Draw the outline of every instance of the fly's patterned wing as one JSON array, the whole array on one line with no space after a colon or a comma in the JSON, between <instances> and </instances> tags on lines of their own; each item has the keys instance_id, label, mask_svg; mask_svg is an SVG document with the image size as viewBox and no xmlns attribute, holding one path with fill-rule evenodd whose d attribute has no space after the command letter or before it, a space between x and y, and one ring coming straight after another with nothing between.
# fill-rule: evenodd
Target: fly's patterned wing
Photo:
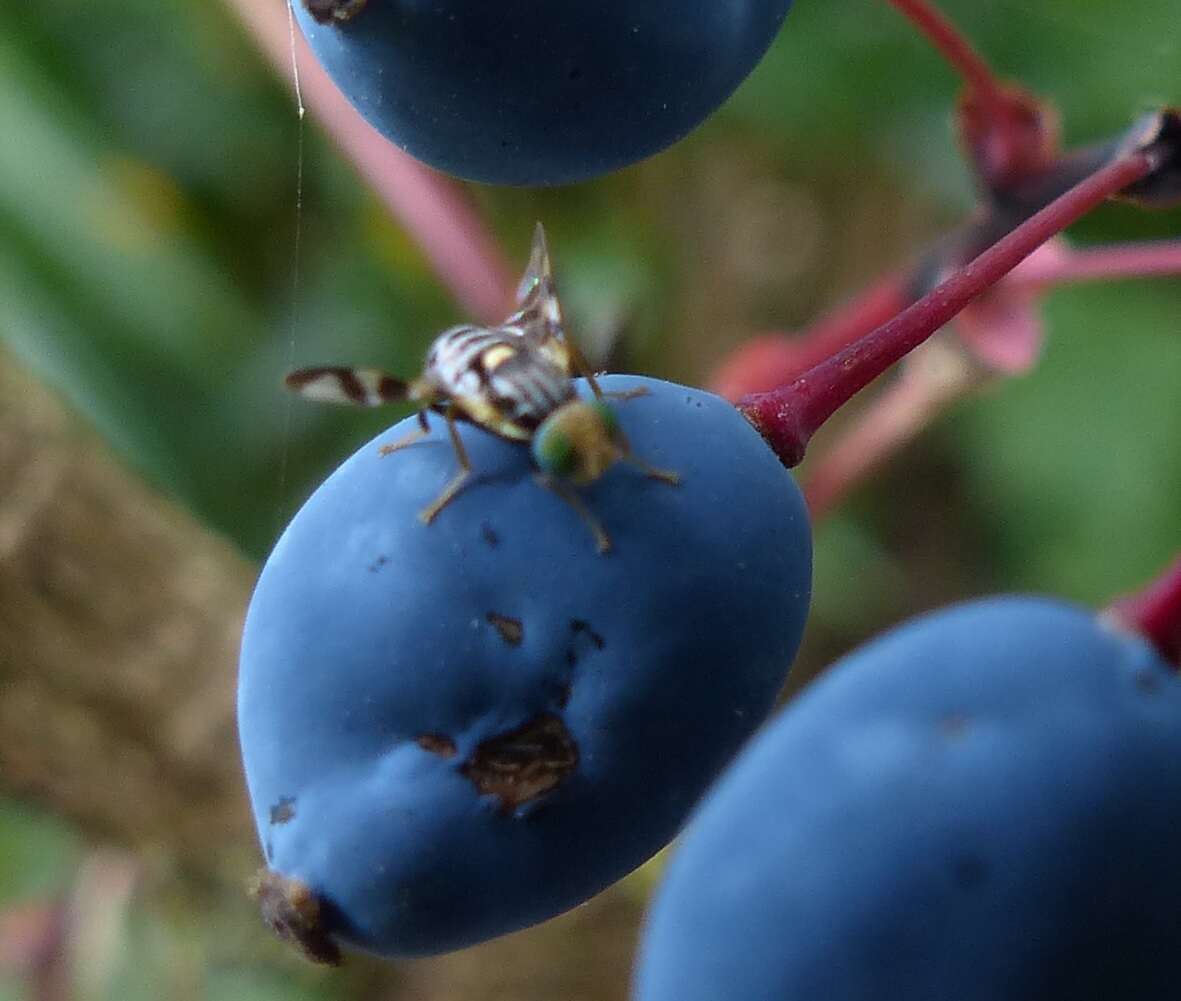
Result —
<instances>
[{"instance_id":1,"label":"fly's patterned wing","mask_svg":"<svg viewBox=\"0 0 1181 1001\"><path fill-rule=\"evenodd\" d=\"M371 407L406 400L409 392L408 383L378 369L323 366L302 369L291 372L284 378L287 387L305 398L319 402Z\"/></svg>"},{"instance_id":2,"label":"fly's patterned wing","mask_svg":"<svg viewBox=\"0 0 1181 1001\"><path fill-rule=\"evenodd\" d=\"M575 373L575 366L563 325L562 313L556 291L544 228L539 221L535 229L530 258L517 292L518 311L504 321L502 327L512 329L552 363L570 375Z\"/></svg>"}]
</instances>

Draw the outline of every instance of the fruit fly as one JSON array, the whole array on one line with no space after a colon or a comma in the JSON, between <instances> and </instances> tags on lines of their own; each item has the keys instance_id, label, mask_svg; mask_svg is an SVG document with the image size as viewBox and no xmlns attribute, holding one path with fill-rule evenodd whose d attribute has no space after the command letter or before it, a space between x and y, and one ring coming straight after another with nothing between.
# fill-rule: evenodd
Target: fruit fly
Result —
<instances>
[{"instance_id":1,"label":"fruit fly","mask_svg":"<svg viewBox=\"0 0 1181 1001\"><path fill-rule=\"evenodd\" d=\"M460 470L431 504L419 513L428 525L461 490L473 471L455 424L464 420L504 439L529 445L538 482L567 501L591 528L600 553L610 550L610 536L582 501L575 488L592 483L618 462L629 463L651 478L673 485L680 483L677 473L653 467L634 455L607 397L630 398L645 394L645 389L621 394L604 394L577 346L565 336L543 228L538 224L527 269L517 291L517 310L496 327L456 326L444 331L430 344L422 373L409 382L373 368L319 367L296 370L286 377L287 386L308 399L370 407L407 400L418 406L419 428L380 449L387 456L417 442L429 433L428 411L443 415ZM595 397L588 401L577 396L572 376L584 375Z\"/></svg>"}]
</instances>

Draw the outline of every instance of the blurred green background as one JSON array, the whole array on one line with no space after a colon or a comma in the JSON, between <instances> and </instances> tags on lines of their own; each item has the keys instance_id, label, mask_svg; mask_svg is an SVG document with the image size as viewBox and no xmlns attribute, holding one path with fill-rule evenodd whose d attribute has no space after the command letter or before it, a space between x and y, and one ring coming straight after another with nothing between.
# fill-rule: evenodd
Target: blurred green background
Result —
<instances>
[{"instance_id":1,"label":"blurred green background","mask_svg":"<svg viewBox=\"0 0 1181 1001\"><path fill-rule=\"evenodd\" d=\"M433 333L463 318L417 248L309 118L300 126L288 78L268 67L227 5L189 0L63 0L0 10L0 337L18 359L95 426L124 463L257 561L295 508L331 467L396 415L318 409L287 397L279 380L292 363L361 362L413 374ZM798 328L962 219L972 207L972 190L949 128L954 79L895 13L878 0L799 0L771 54L724 110L675 149L600 182L549 191L467 189L518 266L537 218L546 223L574 336L610 334L624 366L700 385L733 346L760 330ZM1033 588L1093 603L1139 584L1167 560L1181 539L1181 279L1073 287L1047 296L1048 350L1036 371L958 406L817 528L815 608L797 676L804 677L865 636L914 611L984 591ZM18 960L0 954L0 999L44 998L621 998L644 878L558 924L445 964L322 975L287 957L258 930L236 884L192 885L164 842L126 904L101 919L113 928L72 994L46 995L20 981ZM948 1L943 5L1001 70L1058 101L1070 142L1111 136L1151 104L1181 100L1181 0ZM78 896L95 864L103 881L122 863L92 853L104 836L59 816L51 795L39 803L0 801L0 943L38 902ZM1110 206L1075 229L1080 243L1181 235L1181 211L1149 214ZM503 970L531 970L524 986Z\"/></svg>"}]
</instances>

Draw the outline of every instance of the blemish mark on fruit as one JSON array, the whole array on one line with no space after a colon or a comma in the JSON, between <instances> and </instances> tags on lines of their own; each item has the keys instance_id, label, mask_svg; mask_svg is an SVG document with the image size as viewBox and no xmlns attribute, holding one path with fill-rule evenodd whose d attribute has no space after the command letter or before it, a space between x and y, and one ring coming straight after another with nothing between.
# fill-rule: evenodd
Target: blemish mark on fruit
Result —
<instances>
[{"instance_id":1,"label":"blemish mark on fruit","mask_svg":"<svg viewBox=\"0 0 1181 1001\"><path fill-rule=\"evenodd\" d=\"M589 623L583 620L573 618L570 622L571 631L576 635L581 634L587 636L596 648L602 650L605 646L605 641L603 637L593 629Z\"/></svg>"},{"instance_id":2,"label":"blemish mark on fruit","mask_svg":"<svg viewBox=\"0 0 1181 1001\"><path fill-rule=\"evenodd\" d=\"M479 794L497 796L502 811L507 813L519 806L534 801L551 792L576 769L578 762L577 746L562 720L554 714L542 714L515 730L490 738L479 745L470 759L461 766L461 773L472 781Z\"/></svg>"},{"instance_id":3,"label":"blemish mark on fruit","mask_svg":"<svg viewBox=\"0 0 1181 1001\"><path fill-rule=\"evenodd\" d=\"M295 818L295 797L287 796L281 796L277 802L269 808L269 821L271 825L279 825L287 823Z\"/></svg>"},{"instance_id":4,"label":"blemish mark on fruit","mask_svg":"<svg viewBox=\"0 0 1181 1001\"><path fill-rule=\"evenodd\" d=\"M315 21L322 24L343 23L353 19L365 6L368 0L304 0L304 5Z\"/></svg>"},{"instance_id":5,"label":"blemish mark on fruit","mask_svg":"<svg viewBox=\"0 0 1181 1001\"><path fill-rule=\"evenodd\" d=\"M974 889L984 884L988 878L988 866L983 860L975 856L965 855L956 860L954 866L954 875L957 885L965 889Z\"/></svg>"},{"instance_id":6,"label":"blemish mark on fruit","mask_svg":"<svg viewBox=\"0 0 1181 1001\"><path fill-rule=\"evenodd\" d=\"M572 683L566 682L560 686L557 696L557 703L560 708L566 708L569 703L572 693L573 688Z\"/></svg>"},{"instance_id":7,"label":"blemish mark on fruit","mask_svg":"<svg viewBox=\"0 0 1181 1001\"><path fill-rule=\"evenodd\" d=\"M486 521L481 523L481 536L484 542L491 548L496 548L500 542L499 536L489 522Z\"/></svg>"},{"instance_id":8,"label":"blemish mark on fruit","mask_svg":"<svg viewBox=\"0 0 1181 1001\"><path fill-rule=\"evenodd\" d=\"M524 628L521 620L513 617L503 615L494 611L489 611L486 615L486 619L497 631L503 641L507 644L514 647L520 646L524 637Z\"/></svg>"},{"instance_id":9,"label":"blemish mark on fruit","mask_svg":"<svg viewBox=\"0 0 1181 1001\"><path fill-rule=\"evenodd\" d=\"M1136 673L1135 680L1136 685L1139 690L1144 693L1153 693L1157 691L1159 687L1159 680L1156 674L1149 670L1141 670Z\"/></svg>"},{"instance_id":10,"label":"blemish mark on fruit","mask_svg":"<svg viewBox=\"0 0 1181 1001\"><path fill-rule=\"evenodd\" d=\"M368 567L369 572L376 573L389 562L389 558L384 555L379 555Z\"/></svg>"},{"instance_id":11,"label":"blemish mark on fruit","mask_svg":"<svg viewBox=\"0 0 1181 1001\"><path fill-rule=\"evenodd\" d=\"M423 750L444 758L452 758L457 752L455 742L446 736L437 734L424 734L415 738L417 745Z\"/></svg>"},{"instance_id":12,"label":"blemish mark on fruit","mask_svg":"<svg viewBox=\"0 0 1181 1001\"><path fill-rule=\"evenodd\" d=\"M969 718L961 714L950 714L943 717L939 723L939 728L943 735L952 738L963 736L967 730L969 725Z\"/></svg>"},{"instance_id":13,"label":"blemish mark on fruit","mask_svg":"<svg viewBox=\"0 0 1181 1001\"><path fill-rule=\"evenodd\" d=\"M565 660L567 667L574 668L580 659L580 647L585 649L585 643L589 642L595 650L602 650L606 644L604 638L593 629L587 621L573 618L570 622L571 642L565 653Z\"/></svg>"},{"instance_id":14,"label":"blemish mark on fruit","mask_svg":"<svg viewBox=\"0 0 1181 1001\"><path fill-rule=\"evenodd\" d=\"M342 963L341 951L322 924L321 900L304 881L286 877L269 869L262 869L250 886L250 894L259 904L263 919L277 936L295 946L311 961L325 965L338 966Z\"/></svg>"}]
</instances>

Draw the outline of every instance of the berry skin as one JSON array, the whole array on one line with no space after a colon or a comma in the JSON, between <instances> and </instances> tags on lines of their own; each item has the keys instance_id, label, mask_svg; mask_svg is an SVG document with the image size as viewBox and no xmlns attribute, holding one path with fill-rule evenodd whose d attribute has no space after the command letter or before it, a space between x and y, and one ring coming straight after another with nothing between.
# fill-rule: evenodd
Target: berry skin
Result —
<instances>
[{"instance_id":1,"label":"berry skin","mask_svg":"<svg viewBox=\"0 0 1181 1001\"><path fill-rule=\"evenodd\" d=\"M660 151L690 132L720 105L747 76L765 52L790 7L790 0L646 0L600 0L596 4L555 3L550 0L502 0L493 4L468 0L368 0L343 19L319 8L319 21L297 0L297 19L314 53L349 100L376 129L413 156L444 171L476 181L520 185L564 184L603 174ZM318 8L333 7L333 0L319 0Z\"/></svg>"},{"instance_id":2,"label":"berry skin","mask_svg":"<svg viewBox=\"0 0 1181 1001\"><path fill-rule=\"evenodd\" d=\"M1181 824L1181 680L1143 641L1107 628L1090 612L1046 599L1009 597L971 603L920 618L855 652L822 678L758 738L710 793L691 823L649 915L633 995L640 1001L782 1001L786 999L946 1001L1154 1001L1175 996L1181 943L1181 854L1175 845Z\"/></svg>"},{"instance_id":3,"label":"berry skin","mask_svg":"<svg viewBox=\"0 0 1181 1001\"><path fill-rule=\"evenodd\" d=\"M582 902L648 858L672 836L709 782L770 710L798 644L810 593L810 529L795 481L742 416L719 397L656 380L615 376L601 380L606 393L646 387L647 394L614 405L622 430L640 454L681 474L675 489L622 462L578 495L612 535L613 550L600 555L577 509L535 481L528 448L467 424L458 427L476 475L429 526L417 514L454 473L455 453L440 419L424 442L383 457L378 446L412 426L409 419L359 450L319 488L290 524L264 568L248 614L241 657L239 724L246 774L267 864L260 895L269 921L329 962L338 943L388 955L428 954L465 946L542 920Z\"/></svg>"}]
</instances>

